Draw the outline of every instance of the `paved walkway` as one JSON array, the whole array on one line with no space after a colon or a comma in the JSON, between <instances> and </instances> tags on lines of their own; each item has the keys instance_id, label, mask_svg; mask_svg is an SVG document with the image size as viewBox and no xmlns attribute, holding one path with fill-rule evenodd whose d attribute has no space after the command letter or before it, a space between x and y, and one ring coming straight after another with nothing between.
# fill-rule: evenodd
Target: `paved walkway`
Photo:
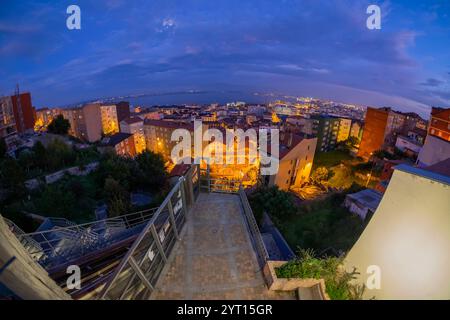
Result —
<instances>
[{"instance_id":1,"label":"paved walkway","mask_svg":"<svg viewBox=\"0 0 450 320\"><path fill-rule=\"evenodd\" d=\"M162 277L152 298L159 299L294 299L293 295L289 293L276 293L268 291L266 286L252 246L238 195L208 193L201 193L189 215L179 246L173 254L168 268Z\"/></svg>"}]
</instances>

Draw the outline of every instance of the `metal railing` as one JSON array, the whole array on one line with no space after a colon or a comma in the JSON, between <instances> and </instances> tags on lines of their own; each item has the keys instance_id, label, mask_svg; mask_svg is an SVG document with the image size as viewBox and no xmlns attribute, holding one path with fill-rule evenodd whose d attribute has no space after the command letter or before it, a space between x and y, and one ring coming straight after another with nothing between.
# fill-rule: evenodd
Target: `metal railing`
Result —
<instances>
[{"instance_id":1,"label":"metal railing","mask_svg":"<svg viewBox=\"0 0 450 320\"><path fill-rule=\"evenodd\" d=\"M141 231L140 230L159 208L153 208L146 210L132 213L121 216L77 225L70 221L62 218L47 218L51 228L47 230L30 233L25 233L10 221L8 223L11 229L18 239L34 260L47 269L54 267L60 264L66 263L95 250L101 249Z\"/></svg>"},{"instance_id":2,"label":"metal railing","mask_svg":"<svg viewBox=\"0 0 450 320\"><path fill-rule=\"evenodd\" d=\"M244 212L254 244L258 258L258 262L262 268L269 259L269 255L265 246L258 226L244 189L240 185L239 192L239 197L240 197Z\"/></svg>"},{"instance_id":3,"label":"metal railing","mask_svg":"<svg viewBox=\"0 0 450 320\"><path fill-rule=\"evenodd\" d=\"M99 295L98 299L117 299L121 300L136 299L147 299L154 290L159 277L171 254L175 245L176 241L180 240L180 234L184 226L189 208L193 205L200 191L200 171L198 165L193 165L185 176L180 178L153 216L143 229L127 253L106 283Z\"/></svg>"},{"instance_id":4,"label":"metal railing","mask_svg":"<svg viewBox=\"0 0 450 320\"><path fill-rule=\"evenodd\" d=\"M223 179L210 179L210 191L208 192L229 193L238 193L241 183L240 181Z\"/></svg>"}]
</instances>

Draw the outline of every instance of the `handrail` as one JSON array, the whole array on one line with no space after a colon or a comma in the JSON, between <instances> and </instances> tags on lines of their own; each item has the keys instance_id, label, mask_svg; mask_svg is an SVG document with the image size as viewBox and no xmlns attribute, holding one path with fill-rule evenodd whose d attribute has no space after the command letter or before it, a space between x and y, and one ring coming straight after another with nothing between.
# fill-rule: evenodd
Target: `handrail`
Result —
<instances>
[{"instance_id":1,"label":"handrail","mask_svg":"<svg viewBox=\"0 0 450 320\"><path fill-rule=\"evenodd\" d=\"M86 223L80 224L76 224L72 226L65 227L61 227L57 230L72 229L76 227L79 228L84 228L87 226L98 224L128 217L135 214L139 214L145 212L153 212L159 208L150 208L152 209L148 209L136 212L131 213L117 217L109 218L104 219ZM23 236L30 236L39 235L44 233L48 233L53 231L55 230L49 229L51 230L47 230L29 233L24 233ZM138 220L138 218L136 218L132 220Z\"/></svg>"},{"instance_id":2,"label":"handrail","mask_svg":"<svg viewBox=\"0 0 450 320\"><path fill-rule=\"evenodd\" d=\"M180 178L161 204L153 216L148 222L130 248L125 256L112 274L110 278L103 288L99 295L99 299L104 299L112 286L118 279L127 264L130 265L134 272L134 276L138 277L148 289L152 290L153 288L148 279L146 279L144 273L140 268L141 262L135 260L133 256L143 240L149 233L152 235L154 243L155 243L159 253L165 263L167 258L161 243L162 241L157 233L155 223L163 211L164 210L169 209L169 215L173 215L171 200L176 192L183 192L182 189L184 186L185 177L180 177ZM128 289L128 284L119 296L122 297ZM186 211L186 204L182 195L183 207ZM146 253L142 259L146 259ZM149 251L150 247L144 250ZM171 227L176 229L176 225Z\"/></svg>"},{"instance_id":3,"label":"handrail","mask_svg":"<svg viewBox=\"0 0 450 320\"><path fill-rule=\"evenodd\" d=\"M243 188L242 185L239 188L239 196L240 196L244 211L251 233L253 237L257 253L260 259L261 267L269 260L269 256L267 250L265 246L258 226L252 210L247 197Z\"/></svg>"}]
</instances>

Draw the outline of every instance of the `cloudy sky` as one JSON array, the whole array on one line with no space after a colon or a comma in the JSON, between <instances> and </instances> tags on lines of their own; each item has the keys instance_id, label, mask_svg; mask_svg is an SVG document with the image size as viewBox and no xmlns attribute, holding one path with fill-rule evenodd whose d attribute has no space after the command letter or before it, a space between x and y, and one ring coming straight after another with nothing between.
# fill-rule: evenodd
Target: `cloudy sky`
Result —
<instances>
[{"instance_id":1,"label":"cloudy sky","mask_svg":"<svg viewBox=\"0 0 450 320\"><path fill-rule=\"evenodd\" d=\"M309 96L377 106L391 106L399 110L414 111L427 116L430 105L450 107L450 0L393 0L389 1L321 0L151 0L105 0L85 1L1 0L0 21L0 94L11 94L17 82L22 90L31 91L34 104L38 107L63 105L93 98L149 92L170 92L184 90L238 90L244 92L271 92ZM369 4L378 4L382 10L382 30L368 30L366 26L366 9ZM66 8L71 4L77 4L81 9L81 30L68 30L66 26Z\"/></svg>"}]
</instances>

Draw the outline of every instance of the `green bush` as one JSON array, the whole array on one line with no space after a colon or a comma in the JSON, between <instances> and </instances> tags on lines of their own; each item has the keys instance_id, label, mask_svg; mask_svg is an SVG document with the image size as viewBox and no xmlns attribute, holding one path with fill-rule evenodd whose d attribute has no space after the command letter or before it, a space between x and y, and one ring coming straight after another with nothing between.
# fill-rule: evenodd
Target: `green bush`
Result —
<instances>
[{"instance_id":1,"label":"green bush","mask_svg":"<svg viewBox=\"0 0 450 320\"><path fill-rule=\"evenodd\" d=\"M342 258L333 257L317 258L312 250L300 250L298 256L284 265L275 269L277 277L282 278L303 278L324 279L327 293L332 300L356 300L361 299L364 291L364 286L352 284L352 281L356 279L358 274L355 269L351 272L340 270L340 266L343 262Z\"/></svg>"},{"instance_id":2,"label":"green bush","mask_svg":"<svg viewBox=\"0 0 450 320\"><path fill-rule=\"evenodd\" d=\"M260 222L262 218L263 213L266 212L275 220L281 220L286 217L295 213L296 209L294 201L292 195L288 192L281 190L276 186L271 187L260 187L253 193L249 196L249 200L251 204L253 211L258 222Z\"/></svg>"}]
</instances>

